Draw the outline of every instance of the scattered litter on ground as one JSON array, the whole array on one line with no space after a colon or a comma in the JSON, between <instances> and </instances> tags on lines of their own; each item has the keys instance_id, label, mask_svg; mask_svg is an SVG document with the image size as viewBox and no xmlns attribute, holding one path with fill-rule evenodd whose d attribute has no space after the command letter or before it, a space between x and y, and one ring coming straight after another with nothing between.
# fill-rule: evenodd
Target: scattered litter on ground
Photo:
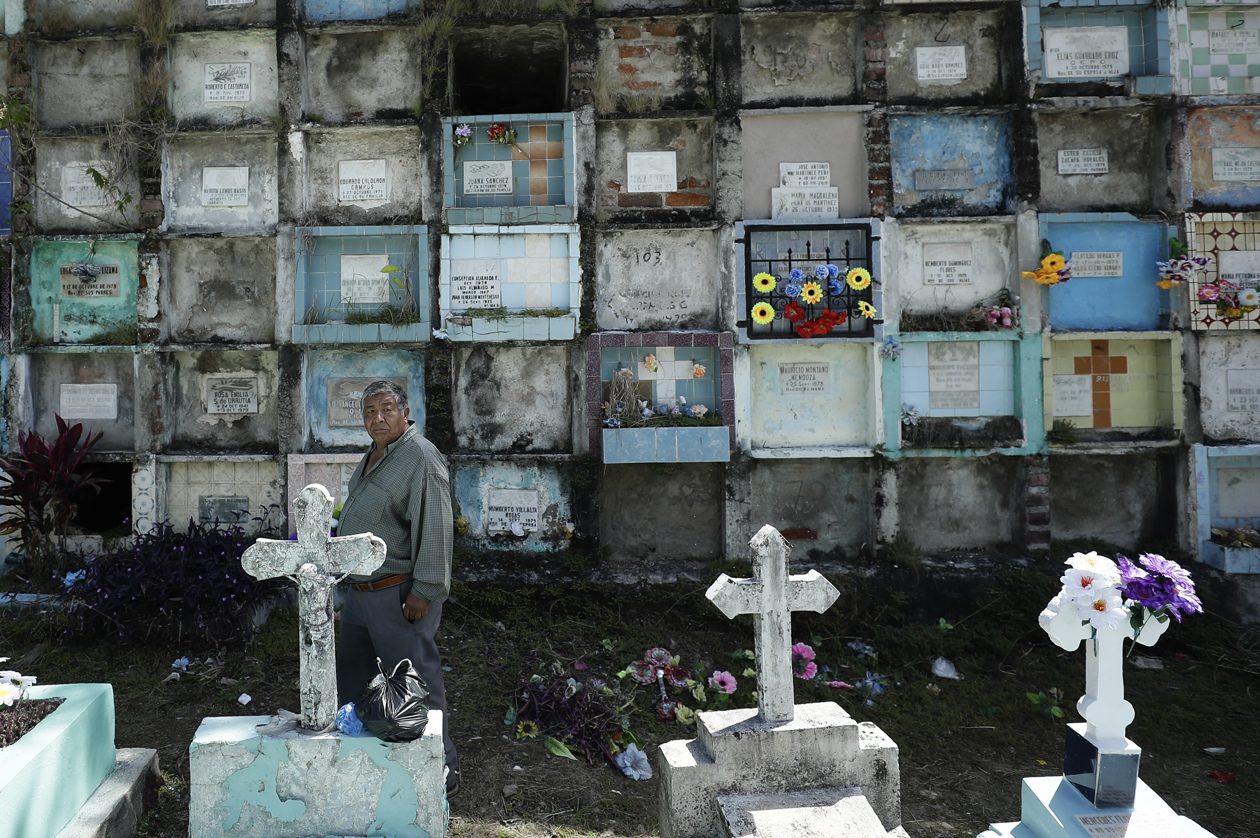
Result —
<instances>
[{"instance_id":1,"label":"scattered litter on ground","mask_svg":"<svg viewBox=\"0 0 1260 838\"><path fill-rule=\"evenodd\" d=\"M1128 658L1131 665L1138 669L1153 670L1162 670L1164 667L1164 662L1160 659L1147 656L1134 655Z\"/></svg>"},{"instance_id":2,"label":"scattered litter on ground","mask_svg":"<svg viewBox=\"0 0 1260 838\"><path fill-rule=\"evenodd\" d=\"M1223 747L1209 747L1203 749L1205 753L1216 755L1223 755L1227 750Z\"/></svg>"},{"instance_id":3,"label":"scattered litter on ground","mask_svg":"<svg viewBox=\"0 0 1260 838\"><path fill-rule=\"evenodd\" d=\"M163 679L161 683L165 684L171 681L178 681L181 676L180 672L176 671L170 673Z\"/></svg>"},{"instance_id":4,"label":"scattered litter on ground","mask_svg":"<svg viewBox=\"0 0 1260 838\"><path fill-rule=\"evenodd\" d=\"M240 704L244 705L248 705L252 701L252 697L246 693L242 693L237 700Z\"/></svg>"},{"instance_id":5,"label":"scattered litter on ground","mask_svg":"<svg viewBox=\"0 0 1260 838\"><path fill-rule=\"evenodd\" d=\"M932 674L938 677L957 680L962 680L962 676L958 673L954 664L944 657L938 657L933 663L931 668Z\"/></svg>"}]
</instances>

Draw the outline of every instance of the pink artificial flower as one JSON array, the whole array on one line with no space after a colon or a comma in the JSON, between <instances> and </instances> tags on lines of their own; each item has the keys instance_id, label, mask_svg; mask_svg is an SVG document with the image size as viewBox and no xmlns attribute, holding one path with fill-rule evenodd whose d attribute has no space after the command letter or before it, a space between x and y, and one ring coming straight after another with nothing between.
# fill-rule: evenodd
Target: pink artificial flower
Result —
<instances>
[{"instance_id":1,"label":"pink artificial flower","mask_svg":"<svg viewBox=\"0 0 1260 838\"><path fill-rule=\"evenodd\" d=\"M807 661L813 661L816 656L814 650L809 645L802 643L796 643L791 648L792 657L793 661L800 659Z\"/></svg>"},{"instance_id":2,"label":"pink artificial flower","mask_svg":"<svg viewBox=\"0 0 1260 838\"><path fill-rule=\"evenodd\" d=\"M814 662L810 661L801 666L794 667L794 672L795 676L803 680L812 680L817 674L817 666Z\"/></svg>"},{"instance_id":3,"label":"pink artificial flower","mask_svg":"<svg viewBox=\"0 0 1260 838\"><path fill-rule=\"evenodd\" d=\"M652 665L645 661L638 661L627 667L627 672L633 680L640 684L648 684L653 683L656 679L655 669Z\"/></svg>"},{"instance_id":4,"label":"pink artificial flower","mask_svg":"<svg viewBox=\"0 0 1260 838\"><path fill-rule=\"evenodd\" d=\"M1200 288L1198 292L1198 299L1213 302L1219 299L1220 295L1220 287L1214 285L1206 285Z\"/></svg>"},{"instance_id":5,"label":"pink artificial flower","mask_svg":"<svg viewBox=\"0 0 1260 838\"><path fill-rule=\"evenodd\" d=\"M685 688L689 679L689 673L683 668L679 666L666 666L664 669L664 675L666 683L671 687L677 689L681 689Z\"/></svg>"},{"instance_id":6,"label":"pink artificial flower","mask_svg":"<svg viewBox=\"0 0 1260 838\"><path fill-rule=\"evenodd\" d=\"M814 650L809 645L802 643L796 643L791 648L793 673L799 678L806 680L812 679L817 674L817 666L813 661L816 656Z\"/></svg>"},{"instance_id":7,"label":"pink artificial flower","mask_svg":"<svg viewBox=\"0 0 1260 838\"><path fill-rule=\"evenodd\" d=\"M580 671L586 670L588 666L583 660L579 659L574 662L573 666L575 670Z\"/></svg>"},{"instance_id":8,"label":"pink artificial flower","mask_svg":"<svg viewBox=\"0 0 1260 838\"><path fill-rule=\"evenodd\" d=\"M1012 327L1013 319L1012 310L1008 307L1003 306L1000 310L1001 314L1001 322L1004 327L1008 328Z\"/></svg>"},{"instance_id":9,"label":"pink artificial flower","mask_svg":"<svg viewBox=\"0 0 1260 838\"><path fill-rule=\"evenodd\" d=\"M708 680L709 686L725 694L733 694L737 688L737 683L735 678L730 672L724 671L715 671Z\"/></svg>"},{"instance_id":10,"label":"pink artificial flower","mask_svg":"<svg viewBox=\"0 0 1260 838\"><path fill-rule=\"evenodd\" d=\"M855 689L854 686L846 682L836 680L838 681L832 681L826 682L826 686L836 689L846 689L851 690Z\"/></svg>"}]
</instances>

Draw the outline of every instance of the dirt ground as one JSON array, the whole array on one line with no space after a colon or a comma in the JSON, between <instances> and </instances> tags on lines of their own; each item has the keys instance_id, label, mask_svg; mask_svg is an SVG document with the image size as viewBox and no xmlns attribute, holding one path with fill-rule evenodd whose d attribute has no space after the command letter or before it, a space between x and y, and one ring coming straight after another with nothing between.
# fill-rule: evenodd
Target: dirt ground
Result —
<instances>
[{"instance_id":1,"label":"dirt ground","mask_svg":"<svg viewBox=\"0 0 1260 838\"><path fill-rule=\"evenodd\" d=\"M971 613L932 613L927 591L893 594L849 592L830 613L796 618L793 639L812 643L830 678L856 683L878 672L886 684L881 696L830 688L819 682L797 682L797 702L836 701L856 719L878 723L900 746L903 824L914 838L973 837L991 822L1018 820L1021 777L1060 772L1064 722L1042 715L1026 693L1058 695L1069 721L1077 718L1072 706L1084 687L1083 652L1066 653L1052 646L1036 627L1036 615L1057 584L1024 572L992 582ZM451 803L451 834L468 838L616 837L658 834L658 780L632 781L610 767L553 757L538 740L518 740L503 718L529 676L600 679L632 689L615 675L651 647L661 645L680 657L683 666L731 670L740 680L735 706L751 706L752 679L741 677L746 662L730 656L752 647L751 620L726 621L693 586L626 591L592 587L512 591L458 587L444 614L443 645L452 727L461 756L463 787ZM157 747L165 782L140 834L173 838L187 835L187 746L202 717L297 710L296 615L278 610L252 648L217 652L168 646L126 647L66 639L56 618L0 616L0 654L42 682L109 681L115 686L118 747ZM1175 808L1218 836L1260 836L1260 727L1254 712L1260 693L1260 633L1209 614L1174 626L1154 649L1141 649L1163 669L1126 668L1126 694L1138 712L1128 736L1144 747L1141 777ZM657 768L659 743L694 736L694 729L663 721L652 709L653 692L637 687L630 727ZM938 654L954 662L963 680L941 679L929 673ZM165 683L173 660L186 653L195 660L188 675ZM253 696L247 709L236 702L242 692ZM863 654L849 643L869 644L874 654Z\"/></svg>"}]
</instances>

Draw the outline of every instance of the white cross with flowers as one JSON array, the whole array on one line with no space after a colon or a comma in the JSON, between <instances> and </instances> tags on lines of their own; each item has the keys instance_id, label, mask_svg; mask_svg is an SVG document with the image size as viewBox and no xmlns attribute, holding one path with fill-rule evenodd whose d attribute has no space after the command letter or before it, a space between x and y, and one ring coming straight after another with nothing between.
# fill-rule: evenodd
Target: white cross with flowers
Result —
<instances>
[{"instance_id":1,"label":"white cross with flowers","mask_svg":"<svg viewBox=\"0 0 1260 838\"><path fill-rule=\"evenodd\" d=\"M753 615L755 635L755 666L757 673L758 715L768 722L788 722L794 718L794 694L791 659L791 611L808 610L821 613L831 606L838 596L838 589L814 569L803 575L787 575L787 560L791 545L772 525L765 525L749 542L754 552L753 570L755 578L736 580L722 573L706 592L706 596L730 619L745 613Z\"/></svg>"}]
</instances>

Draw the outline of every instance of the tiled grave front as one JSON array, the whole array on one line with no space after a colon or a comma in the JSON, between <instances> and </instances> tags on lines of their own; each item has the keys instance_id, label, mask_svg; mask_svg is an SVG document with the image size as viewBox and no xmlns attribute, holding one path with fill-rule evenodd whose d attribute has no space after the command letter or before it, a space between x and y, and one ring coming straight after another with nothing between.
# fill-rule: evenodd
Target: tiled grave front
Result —
<instances>
[{"instance_id":1,"label":"tiled grave front","mask_svg":"<svg viewBox=\"0 0 1260 838\"><path fill-rule=\"evenodd\" d=\"M371 352L344 350L311 350L306 353L303 372L305 387L305 436L307 450L352 448L363 451L370 442L362 419L362 392L366 385L379 379L391 379L404 387L409 399L410 418L422 430L425 426L424 356L421 352L395 349L379 349Z\"/></svg>"},{"instance_id":2,"label":"tiled grave front","mask_svg":"<svg viewBox=\"0 0 1260 838\"><path fill-rule=\"evenodd\" d=\"M573 391L577 382L572 367L581 354L567 345L535 346L472 345L456 347L452 361L453 411L456 441L460 448L467 451L526 453L567 453L572 451L572 420L579 395Z\"/></svg>"},{"instance_id":3,"label":"tiled grave front","mask_svg":"<svg viewBox=\"0 0 1260 838\"><path fill-rule=\"evenodd\" d=\"M1042 110L1037 119L1038 144L1040 155L1040 208L1044 211L1073 211L1134 210L1151 207L1153 196L1163 193L1168 174L1162 146L1156 142L1169 128L1152 108L1126 108L1120 109L1054 112Z\"/></svg>"},{"instance_id":4,"label":"tiled grave front","mask_svg":"<svg viewBox=\"0 0 1260 838\"><path fill-rule=\"evenodd\" d=\"M1194 451L1197 515L1197 536L1200 560L1229 573L1260 574L1260 547L1231 547L1213 540L1212 529L1230 530L1240 527L1260 530L1260 445L1241 445L1217 447L1196 445Z\"/></svg>"},{"instance_id":5,"label":"tiled grave front","mask_svg":"<svg viewBox=\"0 0 1260 838\"><path fill-rule=\"evenodd\" d=\"M807 552L813 549L851 551L872 540L872 500L875 496L872 480L872 461L864 457L840 460L828 459L756 460L752 466L748 501L752 520L765 522L775 527L799 549Z\"/></svg>"},{"instance_id":6,"label":"tiled grave front","mask_svg":"<svg viewBox=\"0 0 1260 838\"><path fill-rule=\"evenodd\" d=\"M177 352L166 354L164 413L169 439L165 449L172 454L190 450L261 453L275 453L279 430L278 403L280 381L277 352L207 351L203 352Z\"/></svg>"},{"instance_id":7,"label":"tiled grave front","mask_svg":"<svg viewBox=\"0 0 1260 838\"><path fill-rule=\"evenodd\" d=\"M205 343L272 343L275 338L276 314L276 239L247 237L203 238L171 238L165 245L160 291L163 320L169 341L176 344Z\"/></svg>"},{"instance_id":8,"label":"tiled grave front","mask_svg":"<svg viewBox=\"0 0 1260 838\"><path fill-rule=\"evenodd\" d=\"M418 217L422 206L422 180L420 162L420 132L414 127L373 127L307 131L304 136L305 203L309 212L329 225L362 225L377 224L401 217Z\"/></svg>"},{"instance_id":9,"label":"tiled grave front","mask_svg":"<svg viewBox=\"0 0 1260 838\"><path fill-rule=\"evenodd\" d=\"M446 216L449 224L565 223L574 220L575 192L575 157L572 113L474 116L444 119L444 171ZM515 143L493 140L489 131L497 126L516 133ZM495 134L506 140L510 134Z\"/></svg>"},{"instance_id":10,"label":"tiled grave front","mask_svg":"<svg viewBox=\"0 0 1260 838\"><path fill-rule=\"evenodd\" d=\"M165 478L166 516L176 529L184 529L192 522L240 523L247 531L257 532L260 524L251 518L264 518L272 526L279 524L284 502L279 465L274 460L250 459L235 457L210 461L180 460L163 463Z\"/></svg>"},{"instance_id":11,"label":"tiled grave front","mask_svg":"<svg viewBox=\"0 0 1260 838\"><path fill-rule=\"evenodd\" d=\"M607 112L618 110L694 109L703 107L711 92L710 68L713 58L713 39L710 15L693 15L685 18L630 18L598 21L599 53L595 71L603 81L596 104L597 110Z\"/></svg>"},{"instance_id":12,"label":"tiled grave front","mask_svg":"<svg viewBox=\"0 0 1260 838\"><path fill-rule=\"evenodd\" d=\"M923 417L1000 417L1016 415L1015 373L1018 342L1010 339L956 340L905 341L901 358L901 403Z\"/></svg>"},{"instance_id":13,"label":"tiled grave front","mask_svg":"<svg viewBox=\"0 0 1260 838\"><path fill-rule=\"evenodd\" d=\"M419 8L420 4L417 0L300 0L300 11L302 18L309 21L327 22L347 20L368 20L393 16L404 15Z\"/></svg>"},{"instance_id":14,"label":"tiled grave front","mask_svg":"<svg viewBox=\"0 0 1260 838\"><path fill-rule=\"evenodd\" d=\"M1180 92L1192 95L1244 94L1260 92L1260 9L1218 7L1210 10L1189 11L1184 22L1179 24L1180 59L1179 64Z\"/></svg>"},{"instance_id":15,"label":"tiled grave front","mask_svg":"<svg viewBox=\"0 0 1260 838\"><path fill-rule=\"evenodd\" d=\"M34 343L61 343L82 344L105 343L132 345L136 343L137 294L139 275L136 241L99 240L91 241L36 241L31 250L30 302L32 310L30 339Z\"/></svg>"},{"instance_id":16,"label":"tiled grave front","mask_svg":"<svg viewBox=\"0 0 1260 838\"><path fill-rule=\"evenodd\" d=\"M777 111L747 114L741 117L741 143L743 150L742 187L745 219L832 219L862 217L870 214L864 114L850 110L816 111L798 113Z\"/></svg>"},{"instance_id":17,"label":"tiled grave front","mask_svg":"<svg viewBox=\"0 0 1260 838\"><path fill-rule=\"evenodd\" d=\"M163 167L163 200L166 211L163 224L168 232L268 232L274 229L278 219L278 149L273 132L251 132L237 129L229 134L188 134L176 136L167 142Z\"/></svg>"},{"instance_id":18,"label":"tiled grave front","mask_svg":"<svg viewBox=\"0 0 1260 838\"><path fill-rule=\"evenodd\" d=\"M40 90L35 102L40 128L44 130L66 129L78 125L104 124L134 118L136 105L136 80L140 74L140 39L136 37L111 37L107 38L78 38L66 41L37 41L34 45L34 82ZM64 103L73 101L92 103L90 107L66 107Z\"/></svg>"},{"instance_id":19,"label":"tiled grave front","mask_svg":"<svg viewBox=\"0 0 1260 838\"><path fill-rule=\"evenodd\" d=\"M54 439L58 432L55 420L57 414L70 423L80 422L90 431L104 433L94 452L131 452L135 447L136 411L134 357L130 352L45 352L31 355L28 384L32 414L26 425L47 439Z\"/></svg>"},{"instance_id":20,"label":"tiled grave front","mask_svg":"<svg viewBox=\"0 0 1260 838\"><path fill-rule=\"evenodd\" d=\"M545 552L566 549L572 534L572 506L570 470L567 464L541 461L521 462L490 461L458 458L452 463L452 492L457 514L467 520L467 531L456 536L460 546L477 550L503 550ZM519 525L519 536L513 528L514 524Z\"/></svg>"},{"instance_id":21,"label":"tiled grave front","mask_svg":"<svg viewBox=\"0 0 1260 838\"><path fill-rule=\"evenodd\" d=\"M711 213L714 196L713 120L706 118L691 119L635 119L601 120L596 123L596 168L600 175L595 185L597 207L613 218L708 217Z\"/></svg>"},{"instance_id":22,"label":"tiled grave front","mask_svg":"<svg viewBox=\"0 0 1260 838\"><path fill-rule=\"evenodd\" d=\"M1219 332L1201 335L1198 342L1199 398L1199 412L1204 436L1207 441L1244 440L1260 440L1260 334L1253 332L1233 334Z\"/></svg>"},{"instance_id":23,"label":"tiled grave front","mask_svg":"<svg viewBox=\"0 0 1260 838\"><path fill-rule=\"evenodd\" d=\"M1130 550L1139 544L1175 539L1178 516L1178 472L1183 455L1173 451L1129 452L1122 456L1079 454L1050 455L1050 526L1055 540L1098 538ZM1073 490L1088 485L1088 491Z\"/></svg>"},{"instance_id":24,"label":"tiled grave front","mask_svg":"<svg viewBox=\"0 0 1260 838\"><path fill-rule=\"evenodd\" d=\"M886 67L889 100L895 102L993 99L1005 91L1006 81L1001 63L1003 29L1017 24L1017 9L1012 5L1008 10L954 10L947 13L890 15L885 19Z\"/></svg>"},{"instance_id":25,"label":"tiled grave front","mask_svg":"<svg viewBox=\"0 0 1260 838\"><path fill-rule=\"evenodd\" d=\"M1009 116L1004 114L977 115L963 114L893 115L888 119L892 146L893 201L895 215L942 216L994 215L1011 212L1014 208L1014 184L1011 166L1011 136Z\"/></svg>"},{"instance_id":26,"label":"tiled grave front","mask_svg":"<svg viewBox=\"0 0 1260 838\"><path fill-rule=\"evenodd\" d=\"M141 195L135 158L113 153L107 141L94 137L41 137L36 162L36 187L31 196L35 223L42 233L117 233L121 229L138 229L138 216L133 207L125 215L118 209L114 195L97 183L90 170L94 170L119 190L119 194Z\"/></svg>"},{"instance_id":27,"label":"tiled grave front","mask_svg":"<svg viewBox=\"0 0 1260 838\"><path fill-rule=\"evenodd\" d=\"M736 292L740 342L775 341L802 341L882 338L880 314L883 302L879 240L881 223L874 219L805 222L781 221L736 223L741 275Z\"/></svg>"},{"instance_id":28,"label":"tiled grave front","mask_svg":"<svg viewBox=\"0 0 1260 838\"><path fill-rule=\"evenodd\" d=\"M579 234L577 225L486 226L451 227L443 236L440 295L444 327L453 341L571 340L575 334L580 305Z\"/></svg>"},{"instance_id":29,"label":"tiled grave front","mask_svg":"<svg viewBox=\"0 0 1260 838\"><path fill-rule=\"evenodd\" d=\"M748 392L749 435L745 444L741 431L741 446L750 445L753 456L804 457L864 454L878 442L872 347L864 343L784 345L756 344L747 351L750 374Z\"/></svg>"},{"instance_id":30,"label":"tiled grave front","mask_svg":"<svg viewBox=\"0 0 1260 838\"><path fill-rule=\"evenodd\" d=\"M859 20L855 14L795 14L782 12L772 15L749 15L741 17L743 58L742 67L743 102L746 107L782 108L797 105L823 105L851 102L855 97L857 78L857 63L852 60L849 45L857 43Z\"/></svg>"},{"instance_id":31,"label":"tiled grave front","mask_svg":"<svg viewBox=\"0 0 1260 838\"><path fill-rule=\"evenodd\" d=\"M940 312L966 312L979 305L987 309L998 301L1002 291L1018 290L1015 253L1016 229L1013 223L974 222L966 223L916 223L904 221L884 226L884 235L897 241L888 272L898 278L895 298L888 294L884 296L886 320L908 315L928 315Z\"/></svg>"},{"instance_id":32,"label":"tiled grave front","mask_svg":"<svg viewBox=\"0 0 1260 838\"><path fill-rule=\"evenodd\" d=\"M278 114L278 81L276 35L274 31L251 30L247 31L187 33L174 36L170 45L171 101L172 114L183 124L204 125L223 125L248 120L264 120Z\"/></svg>"},{"instance_id":33,"label":"tiled grave front","mask_svg":"<svg viewBox=\"0 0 1260 838\"><path fill-rule=\"evenodd\" d=\"M671 580L680 575L703 579L706 563L722 555L725 482L725 465L717 463L677 464L666 471L655 464L609 465L602 470L599 492L599 537L615 574L617 563L633 565L629 575L633 578L641 578L640 568L646 565L658 579Z\"/></svg>"},{"instance_id":34,"label":"tiled grave front","mask_svg":"<svg viewBox=\"0 0 1260 838\"><path fill-rule=\"evenodd\" d=\"M1209 109L1192 109L1188 112L1186 138L1189 147L1191 183L1194 203L1203 207L1225 209L1248 209L1260 203L1260 108L1213 108Z\"/></svg>"},{"instance_id":35,"label":"tiled grave front","mask_svg":"<svg viewBox=\"0 0 1260 838\"><path fill-rule=\"evenodd\" d=\"M1156 285L1161 279L1157 262L1167 259L1167 240L1177 232L1163 223L1141 222L1126 213L1080 213L1040 216L1040 237L1072 263L1072 279L1050 286L1048 292L1050 323L1053 330L1152 331L1167 326L1170 304L1169 293Z\"/></svg>"},{"instance_id":36,"label":"tiled grave front","mask_svg":"<svg viewBox=\"0 0 1260 838\"><path fill-rule=\"evenodd\" d=\"M363 453L317 453L313 454L288 454L287 459L287 516L289 535L296 533L296 520L293 509L293 501L307 485L317 483L324 486L333 497L334 509L344 501L348 494L348 483L363 458ZM365 433L363 438L366 443L367 438Z\"/></svg>"},{"instance_id":37,"label":"tiled grave front","mask_svg":"<svg viewBox=\"0 0 1260 838\"><path fill-rule=\"evenodd\" d=\"M707 229L694 230L631 230L603 233L596 241L596 262L600 267L597 273L595 313L597 328L612 330L717 329L720 290L718 245L718 231Z\"/></svg>"},{"instance_id":38,"label":"tiled grave front","mask_svg":"<svg viewBox=\"0 0 1260 838\"><path fill-rule=\"evenodd\" d=\"M421 80L419 34L414 27L392 27L380 29L365 28L322 30L309 29L304 32L306 69L303 79L303 111L307 120L331 124L368 119L402 119L412 117L412 108L421 98Z\"/></svg>"},{"instance_id":39,"label":"tiled grave front","mask_svg":"<svg viewBox=\"0 0 1260 838\"><path fill-rule=\"evenodd\" d=\"M1128 3L1111 0L1077 2L1063 7L1055 0L1036 0L1027 5L1025 18L1027 26L1027 59L1029 72L1038 73L1041 83L1062 84L1105 81L1117 84L1133 79L1133 92L1140 94L1170 94L1174 91L1170 53L1168 9L1147 3Z\"/></svg>"},{"instance_id":40,"label":"tiled grave front","mask_svg":"<svg viewBox=\"0 0 1260 838\"><path fill-rule=\"evenodd\" d=\"M587 414L591 419L590 450L601 450L604 463L689 462L727 462L734 443L734 412L733 339L729 333L677 332L623 333L609 332L591 336L586 343L587 385ZM623 401L620 410L613 405L613 388L633 390L633 405Z\"/></svg>"},{"instance_id":41,"label":"tiled grave front","mask_svg":"<svg viewBox=\"0 0 1260 838\"><path fill-rule=\"evenodd\" d=\"M1187 245L1192 255L1211 256L1213 261L1201 272L1195 274L1187 284L1190 307L1191 328L1198 330L1223 331L1252 331L1260 329L1260 222L1250 213L1188 213L1185 217Z\"/></svg>"},{"instance_id":42,"label":"tiled grave front","mask_svg":"<svg viewBox=\"0 0 1260 838\"><path fill-rule=\"evenodd\" d=\"M1043 344L1047 361L1044 382L1045 421L1048 428L1056 421L1070 422L1074 428L1102 431L1121 429L1132 432L1165 430L1170 437L1182 426L1183 402L1180 335L1176 333L1155 337L1145 333L1095 332L1046 337Z\"/></svg>"},{"instance_id":43,"label":"tiled grave front","mask_svg":"<svg viewBox=\"0 0 1260 838\"><path fill-rule=\"evenodd\" d=\"M297 270L293 335L294 343L348 343L423 342L429 340L428 311L428 242L425 225L400 226L302 227L295 232Z\"/></svg>"}]
</instances>

